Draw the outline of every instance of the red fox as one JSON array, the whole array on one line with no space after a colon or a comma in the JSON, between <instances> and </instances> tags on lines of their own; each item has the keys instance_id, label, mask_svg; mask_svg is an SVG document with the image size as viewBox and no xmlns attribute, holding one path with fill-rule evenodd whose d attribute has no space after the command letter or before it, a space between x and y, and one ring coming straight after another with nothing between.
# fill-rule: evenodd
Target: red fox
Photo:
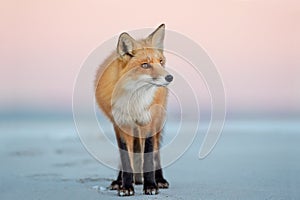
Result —
<instances>
[{"instance_id":1,"label":"red fox","mask_svg":"<svg viewBox=\"0 0 300 200\"><path fill-rule=\"evenodd\" d=\"M110 188L118 190L118 196L129 196L134 195L134 190L133 183L138 184L143 184L143 188L144 194L151 195L158 194L158 188L168 188L169 184L163 176L160 160L159 148L162 129L165 118L165 110L167 101L168 91L167 86L174 78L165 68L166 59L163 53L163 45L166 25L162 24L152 33L145 39L139 40L135 40L127 33L122 33L119 37L116 51L101 65L97 74L96 81L95 97L100 108L112 123L114 128L120 153L121 161L120 171L117 180L112 181Z\"/></svg>"}]
</instances>

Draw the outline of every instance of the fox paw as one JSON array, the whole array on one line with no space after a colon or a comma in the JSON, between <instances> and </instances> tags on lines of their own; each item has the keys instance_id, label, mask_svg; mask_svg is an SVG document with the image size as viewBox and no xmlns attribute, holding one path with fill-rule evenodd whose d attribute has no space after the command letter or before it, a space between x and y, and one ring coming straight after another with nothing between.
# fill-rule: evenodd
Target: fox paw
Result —
<instances>
[{"instance_id":1,"label":"fox paw","mask_svg":"<svg viewBox=\"0 0 300 200\"><path fill-rule=\"evenodd\" d=\"M149 195L155 195L159 193L157 184L153 183L154 184L144 184L144 190L143 188L144 194Z\"/></svg>"},{"instance_id":2,"label":"fox paw","mask_svg":"<svg viewBox=\"0 0 300 200\"><path fill-rule=\"evenodd\" d=\"M118 191L118 195L121 196L130 196L134 195L135 191L134 193L134 189L133 186L125 187L121 186Z\"/></svg>"},{"instance_id":3,"label":"fox paw","mask_svg":"<svg viewBox=\"0 0 300 200\"><path fill-rule=\"evenodd\" d=\"M158 180L156 180L158 188L166 189L169 188L169 184L168 181L163 178L162 178Z\"/></svg>"},{"instance_id":4,"label":"fox paw","mask_svg":"<svg viewBox=\"0 0 300 200\"><path fill-rule=\"evenodd\" d=\"M111 184L108 188L111 190L118 190L120 187L122 183L120 181L116 180L114 182L113 180Z\"/></svg>"}]
</instances>

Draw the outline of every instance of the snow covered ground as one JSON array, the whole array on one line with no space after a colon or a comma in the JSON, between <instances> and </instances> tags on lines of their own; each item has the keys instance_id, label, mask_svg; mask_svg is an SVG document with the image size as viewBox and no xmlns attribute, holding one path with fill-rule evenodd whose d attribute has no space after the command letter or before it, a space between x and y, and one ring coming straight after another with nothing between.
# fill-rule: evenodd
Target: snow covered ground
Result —
<instances>
[{"instance_id":1,"label":"snow covered ground","mask_svg":"<svg viewBox=\"0 0 300 200\"><path fill-rule=\"evenodd\" d=\"M245 120L227 120L223 133L217 145L211 154L203 160L198 159L199 148L203 137L197 137L189 149L185 152L183 156L164 169L166 179L170 182L170 188L166 190L161 190L157 196L143 196L142 191L142 186L136 186L136 195L129 199L206 199L244 199L300 199L300 119L293 118L288 120L264 120L259 119ZM86 151L79 139L72 119L68 118L46 118L8 119L2 118L0 122L0 155L1 159L0 170L0 200L31 199L119 199L116 192L105 189L117 175L116 171L98 162ZM103 149L103 151L110 155L110 149ZM164 140L168 142L168 129Z\"/></svg>"}]
</instances>

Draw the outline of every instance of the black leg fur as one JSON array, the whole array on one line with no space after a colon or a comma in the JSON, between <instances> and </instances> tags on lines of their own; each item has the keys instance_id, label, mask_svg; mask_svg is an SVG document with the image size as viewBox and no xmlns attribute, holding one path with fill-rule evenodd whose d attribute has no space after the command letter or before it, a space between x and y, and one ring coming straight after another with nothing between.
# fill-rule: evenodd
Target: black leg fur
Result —
<instances>
[{"instance_id":1,"label":"black leg fur","mask_svg":"<svg viewBox=\"0 0 300 200\"><path fill-rule=\"evenodd\" d=\"M118 174L118 176L116 180L112 181L112 182L109 188L111 190L119 190L120 186L121 188L122 182L122 171L120 170Z\"/></svg>"},{"instance_id":2,"label":"black leg fur","mask_svg":"<svg viewBox=\"0 0 300 200\"><path fill-rule=\"evenodd\" d=\"M142 170L142 152L140 142L140 138L136 137L134 139L134 145L133 150L134 148L134 153L136 153L134 157L134 171L139 173L134 173L134 183L137 185L143 184L143 173L141 172ZM138 131L137 134L138 136Z\"/></svg>"},{"instance_id":3,"label":"black leg fur","mask_svg":"<svg viewBox=\"0 0 300 200\"><path fill-rule=\"evenodd\" d=\"M163 172L161 166L160 156L160 152L158 151L159 152L155 152L154 157L156 165L155 170L156 168L155 173L155 179L157 184L159 188L163 188L164 189L169 188L169 184L167 180L163 177Z\"/></svg>"},{"instance_id":4,"label":"black leg fur","mask_svg":"<svg viewBox=\"0 0 300 200\"><path fill-rule=\"evenodd\" d=\"M159 188L165 189L169 188L169 184L167 180L163 177L163 174L162 169L157 169L155 172L155 179L157 184Z\"/></svg>"},{"instance_id":5,"label":"black leg fur","mask_svg":"<svg viewBox=\"0 0 300 200\"><path fill-rule=\"evenodd\" d=\"M144 194L150 195L157 194L158 194L158 189L157 185L155 181L154 166L154 157L153 149L154 151L153 144L153 137L148 137L150 138L146 138L145 142L144 157L144 165L143 169L144 173Z\"/></svg>"},{"instance_id":6,"label":"black leg fur","mask_svg":"<svg viewBox=\"0 0 300 200\"><path fill-rule=\"evenodd\" d=\"M127 149L126 143L120 139L118 142L119 146L121 159L122 173L122 184L118 191L119 196L129 196L134 195L133 180L133 175L130 163L130 159L128 150Z\"/></svg>"}]
</instances>

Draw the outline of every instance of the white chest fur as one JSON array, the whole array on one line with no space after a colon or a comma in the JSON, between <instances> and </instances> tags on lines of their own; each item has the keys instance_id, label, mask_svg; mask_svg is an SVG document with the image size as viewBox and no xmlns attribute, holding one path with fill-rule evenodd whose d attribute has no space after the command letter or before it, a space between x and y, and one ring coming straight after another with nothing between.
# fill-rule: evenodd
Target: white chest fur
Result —
<instances>
[{"instance_id":1,"label":"white chest fur","mask_svg":"<svg viewBox=\"0 0 300 200\"><path fill-rule=\"evenodd\" d=\"M144 125L148 124L151 120L151 116L149 112L149 107L153 100L157 87L153 85L147 84L137 84L136 82L132 84L128 83L121 88L118 88L114 94L112 100L112 113L115 121L119 126L123 126L123 125L132 127L136 125Z\"/></svg>"}]
</instances>

